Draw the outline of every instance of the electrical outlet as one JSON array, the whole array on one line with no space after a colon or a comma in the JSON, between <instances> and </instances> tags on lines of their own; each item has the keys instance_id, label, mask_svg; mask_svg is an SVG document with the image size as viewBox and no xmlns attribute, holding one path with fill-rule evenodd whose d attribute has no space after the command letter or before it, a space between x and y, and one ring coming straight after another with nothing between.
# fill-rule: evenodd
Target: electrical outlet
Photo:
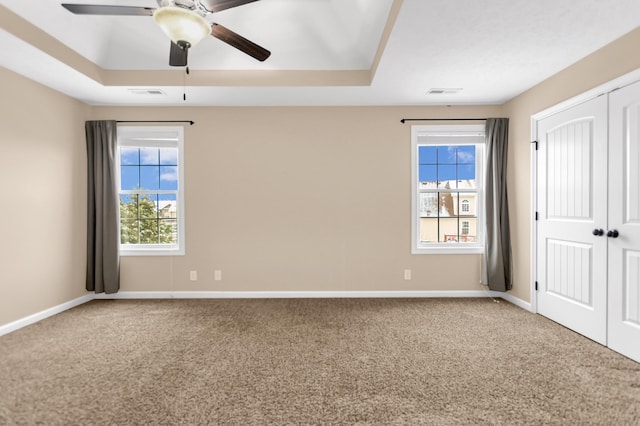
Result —
<instances>
[{"instance_id":1,"label":"electrical outlet","mask_svg":"<svg viewBox=\"0 0 640 426\"><path fill-rule=\"evenodd\" d=\"M198 277L197 276L197 272L196 270L192 270L191 272L190 270L190 280L193 281L197 281Z\"/></svg>"},{"instance_id":2,"label":"electrical outlet","mask_svg":"<svg viewBox=\"0 0 640 426\"><path fill-rule=\"evenodd\" d=\"M411 269L405 269L404 272L404 280L411 280L412 278L412 274Z\"/></svg>"},{"instance_id":3,"label":"electrical outlet","mask_svg":"<svg viewBox=\"0 0 640 426\"><path fill-rule=\"evenodd\" d=\"M217 281L221 281L222 279L222 271L220 270L215 270L214 273L214 280Z\"/></svg>"}]
</instances>

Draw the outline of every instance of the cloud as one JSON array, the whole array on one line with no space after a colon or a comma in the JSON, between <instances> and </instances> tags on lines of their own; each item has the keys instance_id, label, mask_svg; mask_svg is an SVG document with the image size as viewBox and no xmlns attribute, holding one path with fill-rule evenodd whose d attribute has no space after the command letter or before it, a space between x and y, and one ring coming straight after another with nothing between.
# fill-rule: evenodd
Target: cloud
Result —
<instances>
[{"instance_id":1,"label":"cloud","mask_svg":"<svg viewBox=\"0 0 640 426\"><path fill-rule=\"evenodd\" d=\"M160 178L163 182L164 181L174 182L178 180L177 171L177 167L169 166L163 166L165 167L161 167Z\"/></svg>"},{"instance_id":2,"label":"cloud","mask_svg":"<svg viewBox=\"0 0 640 426\"><path fill-rule=\"evenodd\" d=\"M140 158L141 164L152 165L176 165L178 158L178 153L177 149L173 148L160 148L142 147L140 150Z\"/></svg>"},{"instance_id":3,"label":"cloud","mask_svg":"<svg viewBox=\"0 0 640 426\"><path fill-rule=\"evenodd\" d=\"M162 164L177 164L178 158L178 150L174 148L161 148L160 151L160 159Z\"/></svg>"},{"instance_id":4,"label":"cloud","mask_svg":"<svg viewBox=\"0 0 640 426\"><path fill-rule=\"evenodd\" d=\"M140 156L141 164L158 164L158 149L156 148L141 148L140 151Z\"/></svg>"},{"instance_id":5,"label":"cloud","mask_svg":"<svg viewBox=\"0 0 640 426\"><path fill-rule=\"evenodd\" d=\"M447 161L450 163L455 163L456 157L456 151L457 147L455 146L447 146L447 152L448 156Z\"/></svg>"},{"instance_id":6,"label":"cloud","mask_svg":"<svg viewBox=\"0 0 640 426\"><path fill-rule=\"evenodd\" d=\"M138 164L138 147L127 147L125 146L120 148L120 154L121 164L126 165L134 165Z\"/></svg>"},{"instance_id":7,"label":"cloud","mask_svg":"<svg viewBox=\"0 0 640 426\"><path fill-rule=\"evenodd\" d=\"M458 154L458 161L462 163L471 163L475 162L475 157L474 153L465 151L459 151Z\"/></svg>"}]
</instances>

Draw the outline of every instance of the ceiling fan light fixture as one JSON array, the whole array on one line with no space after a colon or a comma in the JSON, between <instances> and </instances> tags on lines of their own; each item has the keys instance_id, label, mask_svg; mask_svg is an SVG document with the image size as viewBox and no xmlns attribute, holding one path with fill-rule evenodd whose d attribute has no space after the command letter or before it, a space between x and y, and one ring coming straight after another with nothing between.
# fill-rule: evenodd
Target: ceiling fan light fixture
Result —
<instances>
[{"instance_id":1,"label":"ceiling fan light fixture","mask_svg":"<svg viewBox=\"0 0 640 426\"><path fill-rule=\"evenodd\" d=\"M185 42L189 44L189 47L195 46L199 42L211 34L211 25L199 14L191 10L175 6L167 6L156 9L153 16L154 20L167 36L175 43L182 46Z\"/></svg>"}]
</instances>

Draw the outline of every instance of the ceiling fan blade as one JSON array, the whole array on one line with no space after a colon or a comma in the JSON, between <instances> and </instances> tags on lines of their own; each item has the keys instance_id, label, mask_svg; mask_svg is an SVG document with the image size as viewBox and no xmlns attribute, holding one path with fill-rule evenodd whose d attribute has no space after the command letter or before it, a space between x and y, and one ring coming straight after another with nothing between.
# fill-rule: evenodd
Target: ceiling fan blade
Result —
<instances>
[{"instance_id":1,"label":"ceiling fan blade","mask_svg":"<svg viewBox=\"0 0 640 426\"><path fill-rule=\"evenodd\" d=\"M213 23L211 32L212 36L236 48L259 61L264 61L270 56L271 52L245 38L221 25Z\"/></svg>"},{"instance_id":2,"label":"ceiling fan blade","mask_svg":"<svg viewBox=\"0 0 640 426\"><path fill-rule=\"evenodd\" d=\"M187 66L188 51L188 47L183 48L178 45L172 41L171 43L169 65L172 66Z\"/></svg>"},{"instance_id":3,"label":"ceiling fan blade","mask_svg":"<svg viewBox=\"0 0 640 426\"><path fill-rule=\"evenodd\" d=\"M259 0L204 0L202 2L207 9L213 13L232 8L253 2L258 1Z\"/></svg>"},{"instance_id":4,"label":"ceiling fan blade","mask_svg":"<svg viewBox=\"0 0 640 426\"><path fill-rule=\"evenodd\" d=\"M130 16L152 16L155 8L144 7L124 6L100 5L76 4L62 4L62 6L74 14L91 15L107 15Z\"/></svg>"}]
</instances>

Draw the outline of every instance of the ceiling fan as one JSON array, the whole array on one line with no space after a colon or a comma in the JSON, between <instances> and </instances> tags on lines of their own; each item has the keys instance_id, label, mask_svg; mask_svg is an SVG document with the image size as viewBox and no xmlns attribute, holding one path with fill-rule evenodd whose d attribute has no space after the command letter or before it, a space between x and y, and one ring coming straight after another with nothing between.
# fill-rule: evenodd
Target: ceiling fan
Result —
<instances>
[{"instance_id":1,"label":"ceiling fan","mask_svg":"<svg viewBox=\"0 0 640 426\"><path fill-rule=\"evenodd\" d=\"M64 8L75 14L88 15L145 16L152 16L157 23L171 40L170 57L169 62L170 66L186 66L189 49L207 36L210 35L260 61L264 61L270 56L271 52L221 25L213 21L211 17L213 13L250 3L259 0L157 0L159 8L129 6L74 4L62 3Z\"/></svg>"}]
</instances>

